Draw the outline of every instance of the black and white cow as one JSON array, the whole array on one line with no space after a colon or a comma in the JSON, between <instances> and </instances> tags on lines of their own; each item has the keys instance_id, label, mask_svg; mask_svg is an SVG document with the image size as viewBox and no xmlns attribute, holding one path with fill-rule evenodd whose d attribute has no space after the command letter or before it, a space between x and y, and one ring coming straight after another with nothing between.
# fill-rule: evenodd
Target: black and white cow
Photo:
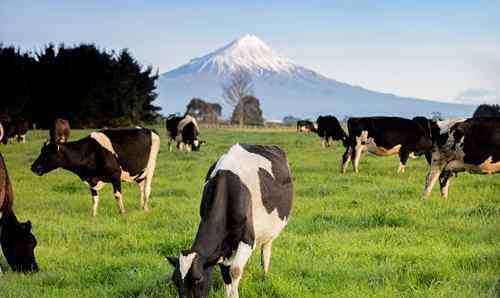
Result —
<instances>
[{"instance_id":1,"label":"black and white cow","mask_svg":"<svg viewBox=\"0 0 500 298\"><path fill-rule=\"evenodd\" d=\"M3 144L7 144L10 141L15 138L18 143L26 144L26 139L27 133L29 129L29 122L24 119L20 118L11 122L6 122L8 121L3 122L3 136L0 140Z\"/></svg>"},{"instance_id":2,"label":"black and white cow","mask_svg":"<svg viewBox=\"0 0 500 298\"><path fill-rule=\"evenodd\" d=\"M99 200L98 192L107 182L112 184L120 213L125 213L121 190L121 181L134 182L138 183L140 188L140 207L148 211L148 202L151 190L151 185L156 165L156 160L160 145L160 139L157 133L149 129L143 128L129 128L127 129L115 129L103 130L91 133L88 137L72 142L60 143L48 142L41 148L41 153L30 169L40 176L57 168L63 168L76 174L90 186L93 203L92 208L92 214L96 216Z\"/></svg>"},{"instance_id":3,"label":"black and white cow","mask_svg":"<svg viewBox=\"0 0 500 298\"><path fill-rule=\"evenodd\" d=\"M341 171L342 173L346 172L348 162L351 161L355 172L358 172L359 163L361 156L365 151L378 156L389 156L399 154L400 162L398 172L404 172L408 158L412 155L418 155L425 154L429 161L432 145L430 133L422 124L417 121L396 117L366 117L364 118L350 118L348 121L348 133L349 137L346 150L343 156Z\"/></svg>"},{"instance_id":4,"label":"black and white cow","mask_svg":"<svg viewBox=\"0 0 500 298\"><path fill-rule=\"evenodd\" d=\"M22 223L18 221L13 209L13 191L11 183L3 157L0 152L0 212L2 216L0 220L0 245L8 263L14 271L23 272L27 272L38 271L38 265L35 257L34 250L37 244L36 238L31 232L32 226L30 221Z\"/></svg>"},{"instance_id":5,"label":"black and white cow","mask_svg":"<svg viewBox=\"0 0 500 298\"><path fill-rule=\"evenodd\" d=\"M287 224L292 207L293 195L293 183L286 155L278 146L267 146L236 144L211 167L206 177L200 209L201 220L196 237L190 250L182 252L179 257L168 257L169 261L175 268L172 278L177 287L180 297L207 297L210 286L212 268L219 264L226 289L226 297L238 297L238 287L245 265L256 248L261 247L263 271L268 272L273 241Z\"/></svg>"},{"instance_id":6,"label":"black and white cow","mask_svg":"<svg viewBox=\"0 0 500 298\"><path fill-rule=\"evenodd\" d=\"M344 130L342 128L339 122L336 117L329 115L325 116L319 116L316 121L317 125L317 133L322 139L322 147L329 146L330 138L333 141L341 140L344 144L347 141L348 137Z\"/></svg>"},{"instance_id":7,"label":"black and white cow","mask_svg":"<svg viewBox=\"0 0 500 298\"><path fill-rule=\"evenodd\" d=\"M195 118L189 115L181 117L175 115L171 115L166 119L167 138L169 138L169 149L171 152L172 148L171 143L175 141L177 144L177 148L181 151L192 151L190 150L197 151L200 149L201 144L206 142L198 139L199 131L199 127Z\"/></svg>"},{"instance_id":8,"label":"black and white cow","mask_svg":"<svg viewBox=\"0 0 500 298\"><path fill-rule=\"evenodd\" d=\"M442 121L433 122L432 129L432 137L433 143L431 167L426 179L424 194L424 198L429 196L435 183L439 180L442 198L448 198L448 190L450 182L449 178L459 172L467 172L475 174L491 174L500 172L500 118L472 118L466 119Z\"/></svg>"},{"instance_id":9,"label":"black and white cow","mask_svg":"<svg viewBox=\"0 0 500 298\"><path fill-rule=\"evenodd\" d=\"M297 132L316 132L316 125L312 122L308 120L300 120L298 121L297 122Z\"/></svg>"}]
</instances>

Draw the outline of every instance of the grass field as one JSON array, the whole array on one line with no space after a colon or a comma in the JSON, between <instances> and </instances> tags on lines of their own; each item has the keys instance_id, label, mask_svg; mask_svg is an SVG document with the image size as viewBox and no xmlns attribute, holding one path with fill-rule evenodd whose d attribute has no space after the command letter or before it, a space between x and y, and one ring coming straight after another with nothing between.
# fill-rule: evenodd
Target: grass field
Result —
<instances>
[{"instance_id":1,"label":"grass field","mask_svg":"<svg viewBox=\"0 0 500 298\"><path fill-rule=\"evenodd\" d=\"M420 199L427 167L424 159L409 162L406 174L396 174L398 163L397 157L365 157L360 164L360 174L354 175L351 170L345 175L339 175L342 147L322 149L317 136L292 132L217 130L203 130L203 138L209 142L199 153L168 152L164 135L154 180L150 212L139 211L139 193L136 184L124 184L123 191L127 214L120 217L109 185L102 191L98 217L90 216L91 197L88 188L73 174L59 169L40 178L30 172L30 166L36 157L47 134L41 131L30 133L27 145L15 144L1 147L14 187L16 213L21 220L31 219L39 243L36 252L41 271L37 274L25 275L12 273L4 258L0 257L4 274L0 278L0 297L174 297L176 293L168 281L172 270L165 258L191 246L199 220L198 210L204 177L210 165L234 143L279 144L288 153L295 184L295 205L288 226L274 243L270 274L264 277L260 265L260 253L254 254L245 271L240 287L240 297L499 297L500 291L500 177L463 174L452 180L449 201L442 201L436 188L429 201ZM223 297L223 285L217 269L211 297ZM86 135L87 131L72 131L72 140Z\"/></svg>"}]
</instances>

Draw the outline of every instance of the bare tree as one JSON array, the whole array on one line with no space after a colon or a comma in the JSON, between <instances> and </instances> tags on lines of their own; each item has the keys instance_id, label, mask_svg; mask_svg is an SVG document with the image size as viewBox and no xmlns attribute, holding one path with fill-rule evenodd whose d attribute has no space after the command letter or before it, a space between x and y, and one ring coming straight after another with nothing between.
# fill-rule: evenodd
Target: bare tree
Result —
<instances>
[{"instance_id":1,"label":"bare tree","mask_svg":"<svg viewBox=\"0 0 500 298\"><path fill-rule=\"evenodd\" d=\"M237 70L231 74L230 80L226 83L221 84L222 92L222 96L227 103L235 108L239 108L243 111L244 109L243 104L239 104L242 98L246 96L253 95L253 85L251 75L247 72L243 70ZM239 125L243 127L244 121L244 114L242 111L239 115Z\"/></svg>"}]
</instances>

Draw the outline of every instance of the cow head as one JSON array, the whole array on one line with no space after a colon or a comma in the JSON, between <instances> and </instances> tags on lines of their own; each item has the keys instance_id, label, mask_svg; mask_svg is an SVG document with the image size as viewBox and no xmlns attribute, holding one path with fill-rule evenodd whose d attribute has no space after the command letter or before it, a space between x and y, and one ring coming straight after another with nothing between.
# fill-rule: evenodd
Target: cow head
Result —
<instances>
[{"instance_id":1,"label":"cow head","mask_svg":"<svg viewBox=\"0 0 500 298\"><path fill-rule=\"evenodd\" d=\"M201 140L195 139L192 144L192 150L195 151L199 151L201 147L202 144L206 144L206 141L205 140Z\"/></svg>"},{"instance_id":2,"label":"cow head","mask_svg":"<svg viewBox=\"0 0 500 298\"><path fill-rule=\"evenodd\" d=\"M40 176L57 168L62 166L63 162L63 156L60 147L62 145L52 142L46 142L42 148L40 154L33 164L31 168L32 171Z\"/></svg>"},{"instance_id":3,"label":"cow head","mask_svg":"<svg viewBox=\"0 0 500 298\"><path fill-rule=\"evenodd\" d=\"M2 231L0 238L1 247L7 261L14 271L23 272L38 272L38 266L34 254L34 250L37 244L36 238L34 236L31 232L32 228L31 222L29 221L22 223L18 222L16 217L12 213L9 215L4 215L1 221Z\"/></svg>"},{"instance_id":4,"label":"cow head","mask_svg":"<svg viewBox=\"0 0 500 298\"><path fill-rule=\"evenodd\" d=\"M177 289L180 298L198 298L207 297L212 281L211 276L213 265L208 265L206 259L197 253L192 251L183 251L179 257L169 257L167 258L169 262L175 269L171 278Z\"/></svg>"}]
</instances>

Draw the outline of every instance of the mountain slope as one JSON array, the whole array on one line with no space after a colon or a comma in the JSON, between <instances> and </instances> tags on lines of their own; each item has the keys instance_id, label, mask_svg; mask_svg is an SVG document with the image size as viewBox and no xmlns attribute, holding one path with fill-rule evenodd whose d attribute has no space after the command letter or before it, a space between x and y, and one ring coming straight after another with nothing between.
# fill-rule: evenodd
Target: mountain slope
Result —
<instances>
[{"instance_id":1,"label":"mountain slope","mask_svg":"<svg viewBox=\"0 0 500 298\"><path fill-rule=\"evenodd\" d=\"M440 112L445 116L471 116L475 106L455 104L401 97L369 90L330 79L314 71L298 65L289 59L277 53L256 36L248 34L213 52L201 57L193 59L186 64L161 75L158 84L159 97L156 103L163 108L163 114L179 112L183 113L187 104L192 97L200 97L207 100L222 103L221 84L227 81L231 73L237 70L244 70L251 74L254 84L254 93L260 100L266 117L272 119L281 118L286 115L292 115L304 118L314 118L320 114L333 114L339 117L350 116L389 115L408 117L419 115L431 116L432 112ZM224 114L229 116L232 107L224 106Z\"/></svg>"}]
</instances>

